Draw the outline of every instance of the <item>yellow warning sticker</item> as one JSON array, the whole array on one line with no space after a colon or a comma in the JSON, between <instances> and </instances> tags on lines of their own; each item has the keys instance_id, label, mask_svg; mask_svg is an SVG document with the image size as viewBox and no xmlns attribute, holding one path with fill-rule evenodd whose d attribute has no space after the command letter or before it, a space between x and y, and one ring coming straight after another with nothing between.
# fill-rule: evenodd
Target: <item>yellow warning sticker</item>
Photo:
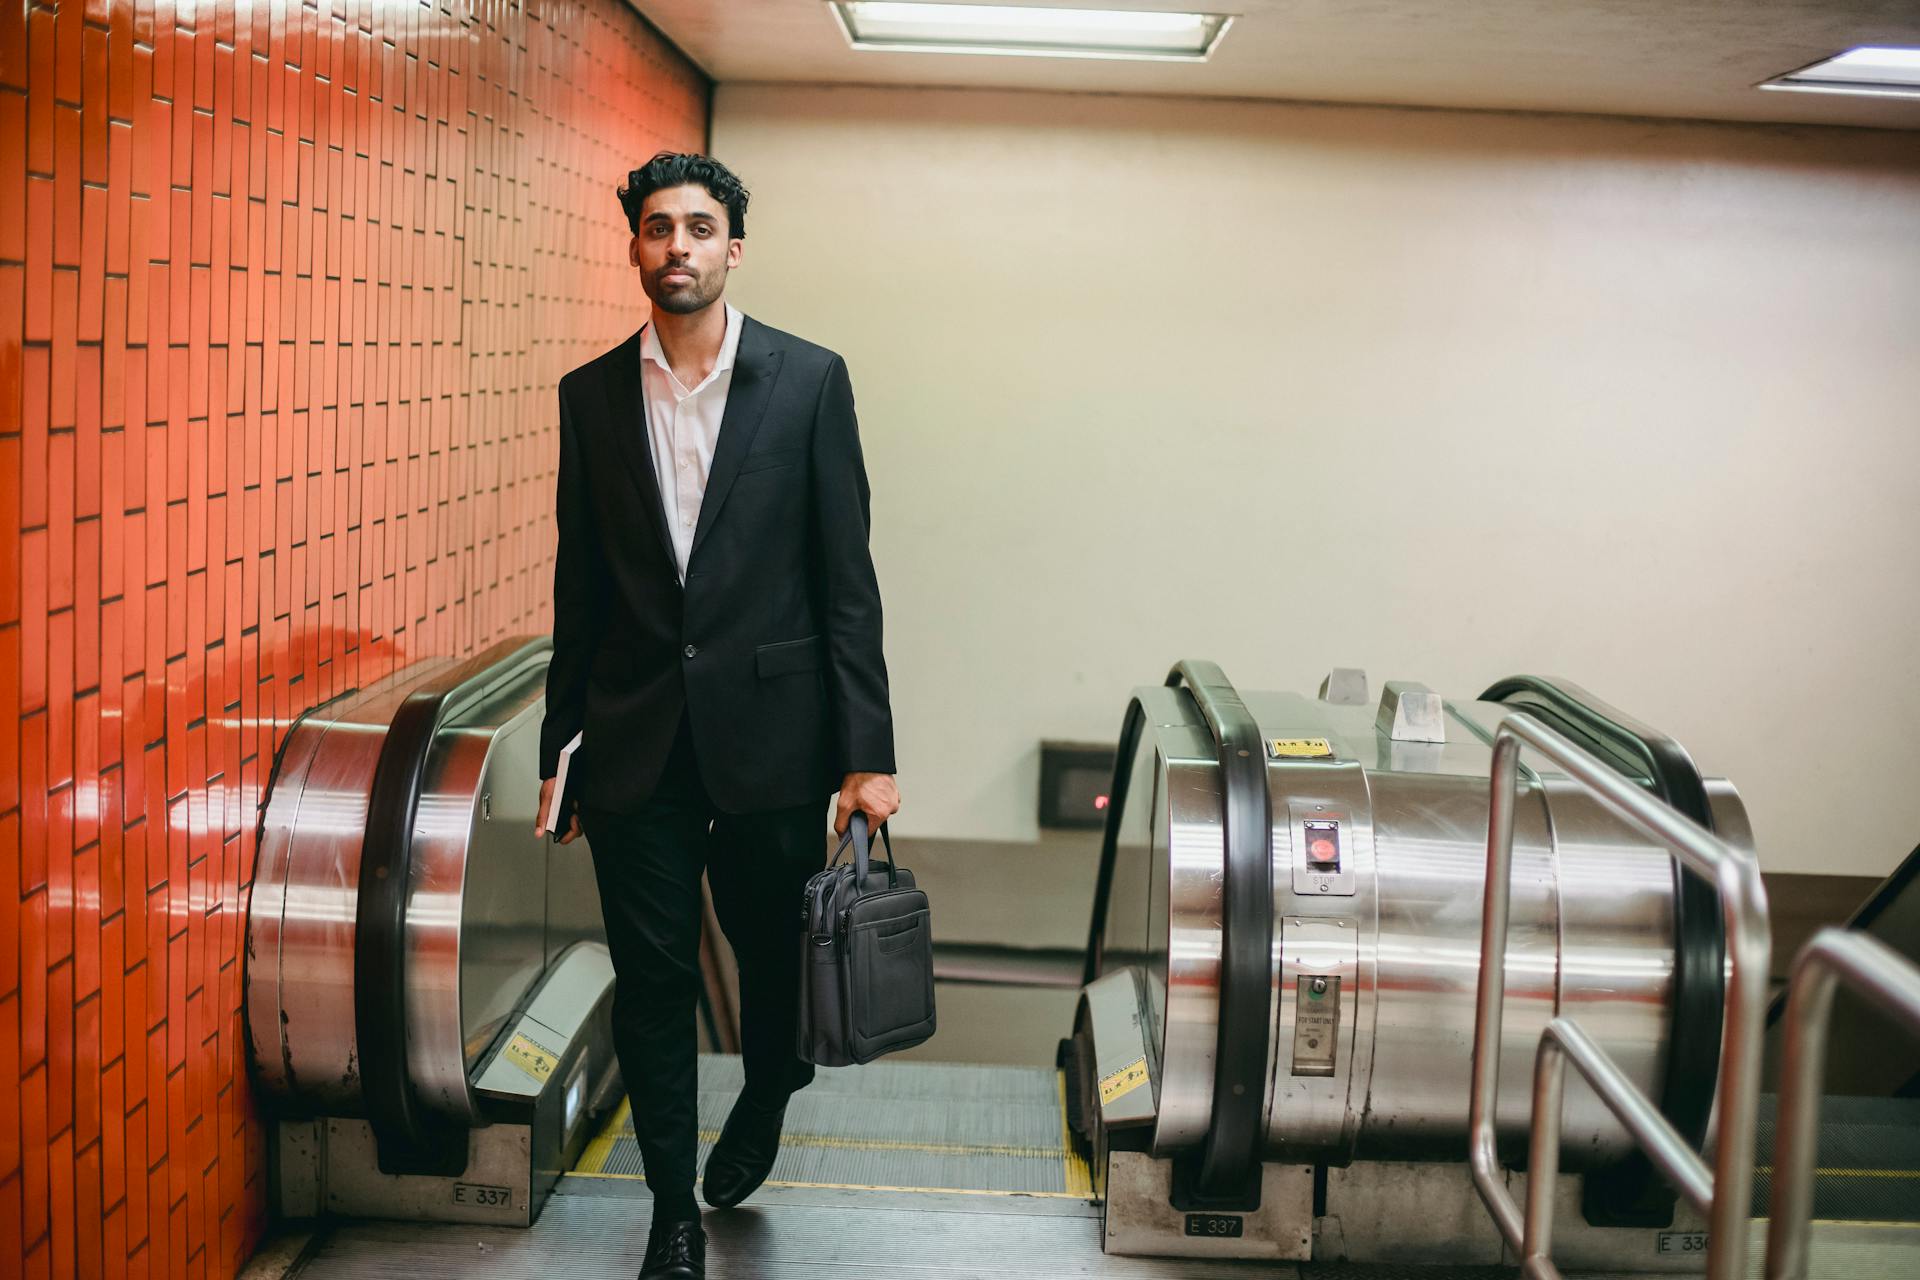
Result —
<instances>
[{"instance_id":1,"label":"yellow warning sticker","mask_svg":"<svg viewBox=\"0 0 1920 1280\"><path fill-rule=\"evenodd\" d=\"M504 1052L504 1057L518 1067L535 1080L543 1082L549 1078L558 1063L559 1056L522 1033L512 1037Z\"/></svg>"},{"instance_id":2,"label":"yellow warning sticker","mask_svg":"<svg viewBox=\"0 0 1920 1280\"><path fill-rule=\"evenodd\" d=\"M1149 1078L1145 1058L1143 1057L1125 1067L1103 1078L1100 1082L1100 1092L1102 1105L1110 1104L1147 1082Z\"/></svg>"},{"instance_id":3,"label":"yellow warning sticker","mask_svg":"<svg viewBox=\"0 0 1920 1280\"><path fill-rule=\"evenodd\" d=\"M1329 740L1322 738L1278 738L1270 740L1271 757L1278 759L1320 759L1333 757L1334 751Z\"/></svg>"}]
</instances>

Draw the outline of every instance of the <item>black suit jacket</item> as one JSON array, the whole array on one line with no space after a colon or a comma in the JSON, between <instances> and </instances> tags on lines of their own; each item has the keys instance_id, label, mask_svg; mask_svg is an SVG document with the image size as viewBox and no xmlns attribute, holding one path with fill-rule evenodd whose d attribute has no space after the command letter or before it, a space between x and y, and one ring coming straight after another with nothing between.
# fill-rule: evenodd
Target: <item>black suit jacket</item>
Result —
<instances>
[{"instance_id":1,"label":"black suit jacket","mask_svg":"<svg viewBox=\"0 0 1920 1280\"><path fill-rule=\"evenodd\" d=\"M848 370L840 355L745 317L683 587L678 579L651 456L638 331L617 347L568 373L559 382L558 546L554 578L554 643L540 747L541 778L554 776L561 747L582 730L567 788L587 805L632 812L652 795L684 707L707 790L718 808L734 813L824 801L847 771L895 772L879 591L869 549L869 497Z\"/></svg>"}]
</instances>

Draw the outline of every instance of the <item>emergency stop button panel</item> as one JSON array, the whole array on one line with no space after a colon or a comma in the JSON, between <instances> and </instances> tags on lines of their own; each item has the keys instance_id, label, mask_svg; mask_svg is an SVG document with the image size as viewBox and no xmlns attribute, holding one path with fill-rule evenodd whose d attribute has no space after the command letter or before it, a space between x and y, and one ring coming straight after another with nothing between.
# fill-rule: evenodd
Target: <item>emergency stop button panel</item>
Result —
<instances>
[{"instance_id":1,"label":"emergency stop button panel","mask_svg":"<svg viewBox=\"0 0 1920 1280\"><path fill-rule=\"evenodd\" d=\"M1292 888L1295 894L1319 897L1353 896L1355 890L1354 859L1355 827L1350 809L1328 803L1315 803L1296 800L1290 804L1292 859Z\"/></svg>"}]
</instances>

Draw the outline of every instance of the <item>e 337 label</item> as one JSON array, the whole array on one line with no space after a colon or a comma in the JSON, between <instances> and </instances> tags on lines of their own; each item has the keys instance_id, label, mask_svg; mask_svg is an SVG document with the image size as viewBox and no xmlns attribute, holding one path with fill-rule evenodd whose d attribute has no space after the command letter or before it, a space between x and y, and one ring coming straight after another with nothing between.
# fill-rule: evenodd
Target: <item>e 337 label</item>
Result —
<instances>
[{"instance_id":1,"label":"e 337 label","mask_svg":"<svg viewBox=\"0 0 1920 1280\"><path fill-rule=\"evenodd\" d=\"M1244 1235L1244 1218L1238 1215L1190 1213L1185 1215L1185 1234L1190 1237L1239 1238Z\"/></svg>"},{"instance_id":2,"label":"e 337 label","mask_svg":"<svg viewBox=\"0 0 1920 1280\"><path fill-rule=\"evenodd\" d=\"M510 1188L483 1184L455 1182L452 1187L452 1202L457 1205L494 1208L510 1208L512 1204L512 1194Z\"/></svg>"}]
</instances>

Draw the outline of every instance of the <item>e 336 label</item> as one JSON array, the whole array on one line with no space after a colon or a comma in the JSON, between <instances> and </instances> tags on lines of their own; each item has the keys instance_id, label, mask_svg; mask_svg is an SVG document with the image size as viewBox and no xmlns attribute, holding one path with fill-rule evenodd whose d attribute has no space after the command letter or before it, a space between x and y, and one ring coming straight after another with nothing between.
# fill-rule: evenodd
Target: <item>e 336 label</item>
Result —
<instances>
[{"instance_id":1,"label":"e 336 label","mask_svg":"<svg viewBox=\"0 0 1920 1280\"><path fill-rule=\"evenodd\" d=\"M1660 1232L1657 1237L1656 1252L1663 1255L1670 1254L1706 1254L1708 1247L1708 1232Z\"/></svg>"}]
</instances>

